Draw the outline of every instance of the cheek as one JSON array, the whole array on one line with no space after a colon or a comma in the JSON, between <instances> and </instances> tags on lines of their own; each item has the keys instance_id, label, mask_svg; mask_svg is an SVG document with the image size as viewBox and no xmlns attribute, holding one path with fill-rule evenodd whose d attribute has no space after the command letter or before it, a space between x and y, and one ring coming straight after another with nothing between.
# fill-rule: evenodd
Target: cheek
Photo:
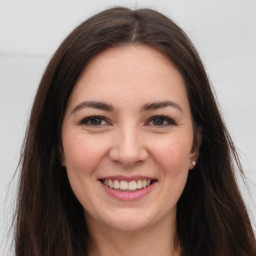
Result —
<instances>
[{"instance_id":1,"label":"cheek","mask_svg":"<svg viewBox=\"0 0 256 256\"><path fill-rule=\"evenodd\" d=\"M170 169L171 172L177 173L183 170L189 171L190 161L190 154L191 150L192 140L188 138L186 140L186 138L182 140L178 137L174 137L163 140L155 144L155 154L154 154L163 167L168 173Z\"/></svg>"},{"instance_id":2,"label":"cheek","mask_svg":"<svg viewBox=\"0 0 256 256\"><path fill-rule=\"evenodd\" d=\"M98 142L98 140L85 138L87 136L80 135L72 136L72 138L64 138L63 142L64 154L66 165L67 170L70 175L74 174L77 175L85 175L93 172L97 166L100 162L106 152L106 147L103 147L104 144Z\"/></svg>"},{"instance_id":3,"label":"cheek","mask_svg":"<svg viewBox=\"0 0 256 256\"><path fill-rule=\"evenodd\" d=\"M90 209L91 191L93 191L95 182L97 182L96 173L95 171L101 162L103 157L107 151L107 148L102 146L102 141L98 143L98 140L89 138L83 134L75 135L67 135L63 139L63 143L64 153L66 164L66 168L69 182L74 193L76 197L83 207L85 209Z\"/></svg>"},{"instance_id":4,"label":"cheek","mask_svg":"<svg viewBox=\"0 0 256 256\"><path fill-rule=\"evenodd\" d=\"M155 154L156 160L161 169L163 175L161 179L163 182L163 190L162 190L164 194L162 202L162 208L167 207L167 209L172 209L177 203L183 191L186 184L189 171L190 161L189 162L190 156L190 143L185 143L181 140L177 138L172 138L174 139L166 140L162 143L158 143L158 149Z\"/></svg>"}]
</instances>

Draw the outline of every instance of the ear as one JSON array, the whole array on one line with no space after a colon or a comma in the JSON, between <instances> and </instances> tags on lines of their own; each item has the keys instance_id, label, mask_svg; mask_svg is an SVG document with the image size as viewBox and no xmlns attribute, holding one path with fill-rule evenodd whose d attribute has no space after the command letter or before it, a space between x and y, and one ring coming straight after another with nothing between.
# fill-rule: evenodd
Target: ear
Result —
<instances>
[{"instance_id":1,"label":"ear","mask_svg":"<svg viewBox=\"0 0 256 256\"><path fill-rule=\"evenodd\" d=\"M194 138L194 140L192 148L190 155L190 162L189 169L192 170L195 166L199 157L199 152L202 140L202 130L201 128L197 128Z\"/></svg>"},{"instance_id":2,"label":"ear","mask_svg":"<svg viewBox=\"0 0 256 256\"><path fill-rule=\"evenodd\" d=\"M58 147L58 154L61 165L65 167L66 166L66 162L64 153L63 148L60 144Z\"/></svg>"}]
</instances>

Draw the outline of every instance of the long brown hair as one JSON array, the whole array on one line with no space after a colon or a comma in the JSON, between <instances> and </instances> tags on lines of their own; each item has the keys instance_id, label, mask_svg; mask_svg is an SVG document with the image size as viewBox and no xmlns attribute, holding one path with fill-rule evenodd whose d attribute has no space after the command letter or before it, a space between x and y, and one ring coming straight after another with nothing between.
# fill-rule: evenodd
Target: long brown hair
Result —
<instances>
[{"instance_id":1,"label":"long brown hair","mask_svg":"<svg viewBox=\"0 0 256 256\"><path fill-rule=\"evenodd\" d=\"M172 21L158 12L148 9L132 10L120 7L106 10L92 17L77 27L63 42L52 58L41 80L33 105L25 139L21 163L21 171L16 220L16 256L55 256L60 255L73 256L88 255L90 247L90 236L86 227L82 207L74 195L69 184L65 168L61 164L59 158L59 149L61 145L61 128L67 102L79 76L91 58L110 47L131 44L146 45L158 50L171 60L183 76L194 122L202 130L202 140L198 162L194 170L190 171L186 186L177 206L177 237L182 247L184 256L196 256L200 255L219 256L250 256L255 255L255 239L251 224L234 176L234 169L242 170L235 148L223 122L214 98L204 67L193 45L181 29Z\"/></svg>"}]
</instances>

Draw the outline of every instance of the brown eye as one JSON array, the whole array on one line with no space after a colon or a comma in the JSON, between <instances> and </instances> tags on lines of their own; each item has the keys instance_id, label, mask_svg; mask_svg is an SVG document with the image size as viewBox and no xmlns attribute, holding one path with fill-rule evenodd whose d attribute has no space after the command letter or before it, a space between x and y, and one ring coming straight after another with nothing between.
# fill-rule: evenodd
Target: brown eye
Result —
<instances>
[{"instance_id":1,"label":"brown eye","mask_svg":"<svg viewBox=\"0 0 256 256\"><path fill-rule=\"evenodd\" d=\"M93 125L101 125L102 121L102 119L100 118L94 118L90 120L90 124Z\"/></svg>"},{"instance_id":2,"label":"brown eye","mask_svg":"<svg viewBox=\"0 0 256 256\"><path fill-rule=\"evenodd\" d=\"M107 124L107 121L103 118L105 117L97 116L92 116L88 117L80 121L81 126L82 125L93 126L102 126Z\"/></svg>"},{"instance_id":3,"label":"brown eye","mask_svg":"<svg viewBox=\"0 0 256 256\"><path fill-rule=\"evenodd\" d=\"M175 121L165 116L155 116L151 118L147 123L147 125L157 126L159 127L172 125L176 125Z\"/></svg>"},{"instance_id":4,"label":"brown eye","mask_svg":"<svg viewBox=\"0 0 256 256\"><path fill-rule=\"evenodd\" d=\"M159 126L164 124L165 121L164 118L158 117L156 119L155 117L152 121L153 125Z\"/></svg>"}]
</instances>

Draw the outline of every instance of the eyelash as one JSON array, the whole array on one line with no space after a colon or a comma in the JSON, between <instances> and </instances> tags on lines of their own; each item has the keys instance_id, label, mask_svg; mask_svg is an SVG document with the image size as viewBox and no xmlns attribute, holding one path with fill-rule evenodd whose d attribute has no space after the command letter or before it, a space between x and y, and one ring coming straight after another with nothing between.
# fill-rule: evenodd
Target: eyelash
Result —
<instances>
[{"instance_id":1,"label":"eyelash","mask_svg":"<svg viewBox=\"0 0 256 256\"><path fill-rule=\"evenodd\" d=\"M103 116L90 116L83 119L79 122L80 125L84 125L96 127L99 126L103 126L107 124L112 124ZM148 119L145 124L146 126L150 126L151 124L149 123L159 120L160 120L164 123L158 125L156 124L151 126L162 127L174 125L175 127L177 124L174 120L166 116L161 115L157 115ZM97 120L97 118L100 123L96 124L93 124L92 122ZM102 125L102 122L104 121L107 123Z\"/></svg>"},{"instance_id":2,"label":"eyelash","mask_svg":"<svg viewBox=\"0 0 256 256\"><path fill-rule=\"evenodd\" d=\"M106 119L105 117L101 116L91 116L87 117L83 119L79 122L80 125L95 126L95 127L98 126L102 126L102 121L104 121L108 123L109 123ZM92 124L92 121L95 121L96 119L100 120L100 124Z\"/></svg>"},{"instance_id":3,"label":"eyelash","mask_svg":"<svg viewBox=\"0 0 256 256\"><path fill-rule=\"evenodd\" d=\"M174 120L166 116L161 115L157 115L152 117L146 122L146 125L149 125L150 122L153 122L157 120L158 119L163 120L161 121L168 123L166 124L154 125L152 126L162 127L174 125L175 127L177 124Z\"/></svg>"}]
</instances>

